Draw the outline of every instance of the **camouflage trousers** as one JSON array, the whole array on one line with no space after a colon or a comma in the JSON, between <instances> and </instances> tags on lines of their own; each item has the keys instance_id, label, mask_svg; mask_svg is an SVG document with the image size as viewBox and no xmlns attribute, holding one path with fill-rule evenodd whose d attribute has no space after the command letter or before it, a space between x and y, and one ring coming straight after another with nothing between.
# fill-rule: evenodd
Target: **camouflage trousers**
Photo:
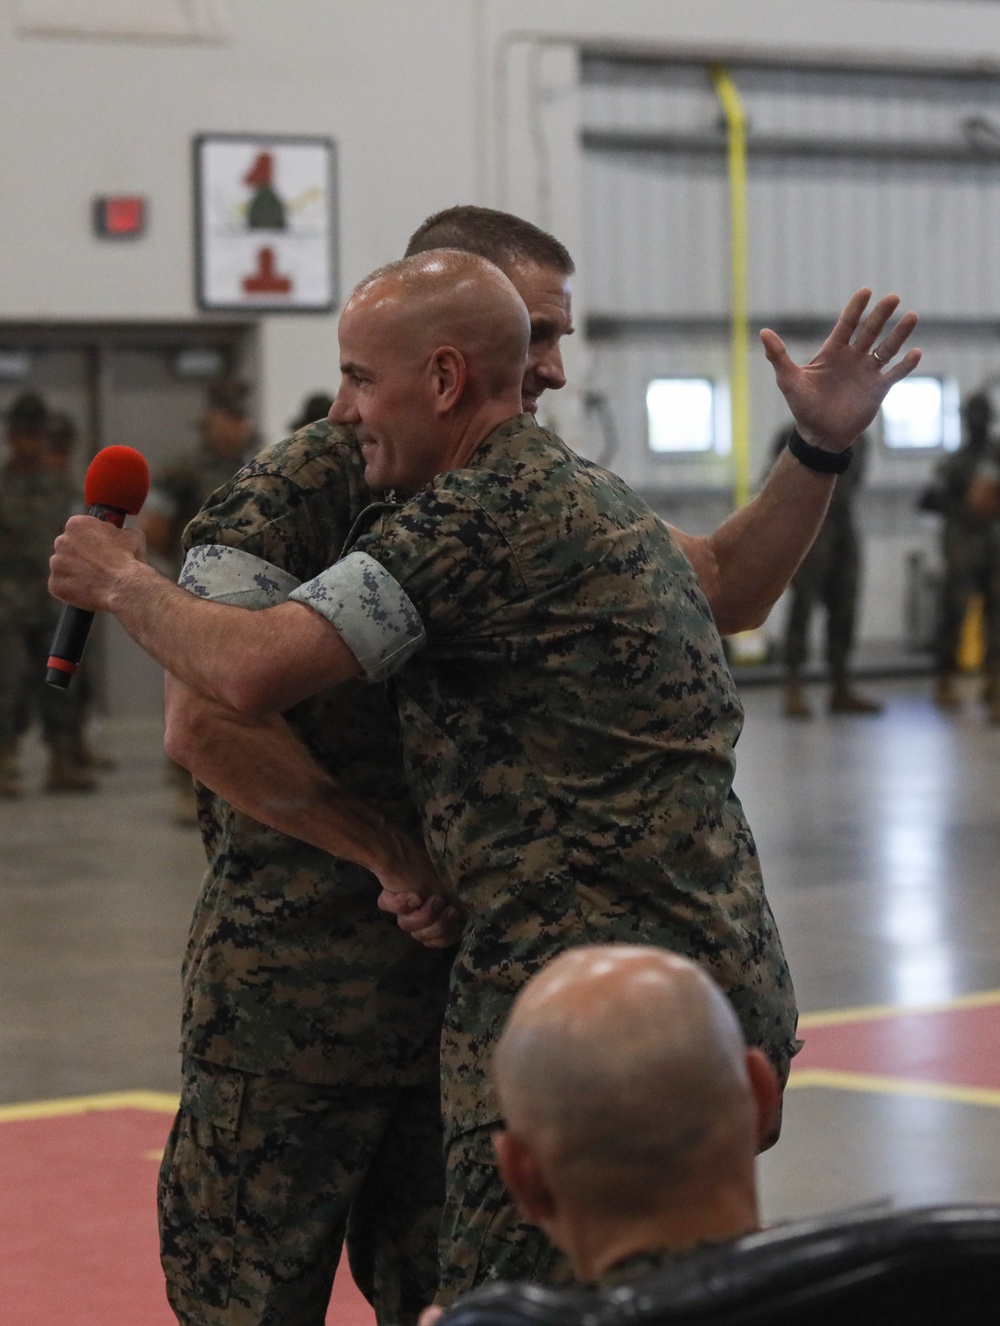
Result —
<instances>
[{"instance_id":1,"label":"camouflage trousers","mask_svg":"<svg viewBox=\"0 0 1000 1326\"><path fill-rule=\"evenodd\" d=\"M0 651L0 750L11 748L36 716L41 721L44 742L52 750L69 750L80 744L82 736L87 698L80 674L68 690L58 690L45 683L45 665L58 615L58 605L43 605L40 611L28 615L4 606L0 607L0 638L4 642Z\"/></svg>"},{"instance_id":2,"label":"camouflage trousers","mask_svg":"<svg viewBox=\"0 0 1000 1326\"><path fill-rule=\"evenodd\" d=\"M477 1286L496 1280L517 1280L556 1286L574 1283L569 1260L549 1243L542 1231L524 1219L501 1181L494 1154L491 1137L502 1125L500 1121L456 1134L446 1150L446 1186L440 1244L440 1284L436 1301L445 1308ZM789 1076L791 1059L803 1043L797 1040L784 1051L768 1051L782 1095L769 1134L762 1140L761 1151L772 1148L781 1133L783 1094Z\"/></svg>"},{"instance_id":3,"label":"camouflage trousers","mask_svg":"<svg viewBox=\"0 0 1000 1326\"><path fill-rule=\"evenodd\" d=\"M824 528L791 582L791 601L786 625L785 662L789 670L798 672L806 662L809 650L809 628L814 609L818 603L826 610L825 651L830 674L836 681L846 677L848 658L854 645L859 589L860 565L858 540L851 529L844 530Z\"/></svg>"},{"instance_id":4,"label":"camouflage trousers","mask_svg":"<svg viewBox=\"0 0 1000 1326\"><path fill-rule=\"evenodd\" d=\"M441 1124L436 1086L363 1088L319 1086L249 1074L190 1058L185 1063L181 1105L167 1144L159 1179L160 1242L169 1302L182 1326L323 1326L334 1277L345 1238L354 1279L374 1307L379 1324L410 1326L437 1288L437 1253L443 1183Z\"/></svg>"},{"instance_id":5,"label":"camouflage trousers","mask_svg":"<svg viewBox=\"0 0 1000 1326\"><path fill-rule=\"evenodd\" d=\"M550 1244L540 1229L524 1220L504 1186L496 1166L491 1138L501 1124L492 1124L458 1134L449 1145L446 1158L446 1195L441 1227L439 1304L446 1306L479 1285L495 1280L518 1280L555 1285L570 1285L574 1278L567 1258Z\"/></svg>"}]
</instances>

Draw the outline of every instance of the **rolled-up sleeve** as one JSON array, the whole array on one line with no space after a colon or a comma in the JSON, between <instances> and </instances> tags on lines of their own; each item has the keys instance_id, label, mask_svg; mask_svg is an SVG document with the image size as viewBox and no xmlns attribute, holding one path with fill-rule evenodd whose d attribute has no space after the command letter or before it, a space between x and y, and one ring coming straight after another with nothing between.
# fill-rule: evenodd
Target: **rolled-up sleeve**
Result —
<instances>
[{"instance_id":1,"label":"rolled-up sleeve","mask_svg":"<svg viewBox=\"0 0 1000 1326\"><path fill-rule=\"evenodd\" d=\"M419 614L403 588L381 564L366 553L354 552L290 593L290 599L305 604L322 615L334 626L357 660L369 682L379 682L389 677L426 643L426 633Z\"/></svg>"},{"instance_id":2,"label":"rolled-up sleeve","mask_svg":"<svg viewBox=\"0 0 1000 1326\"><path fill-rule=\"evenodd\" d=\"M180 587L197 596L217 603L257 610L285 602L301 582L295 577L259 557L223 544L207 544L193 547L187 556L178 581Z\"/></svg>"}]
</instances>

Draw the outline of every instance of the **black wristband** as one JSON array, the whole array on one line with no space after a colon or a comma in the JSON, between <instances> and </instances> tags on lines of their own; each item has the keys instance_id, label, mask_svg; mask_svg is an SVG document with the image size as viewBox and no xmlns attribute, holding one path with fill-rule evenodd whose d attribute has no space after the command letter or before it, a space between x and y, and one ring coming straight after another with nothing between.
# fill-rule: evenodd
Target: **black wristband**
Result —
<instances>
[{"instance_id":1,"label":"black wristband","mask_svg":"<svg viewBox=\"0 0 1000 1326\"><path fill-rule=\"evenodd\" d=\"M788 449L795 458L806 467L821 473L838 475L846 471L853 457L853 448L849 447L843 451L838 453L827 451L806 442L796 430L792 429L787 443Z\"/></svg>"}]
</instances>

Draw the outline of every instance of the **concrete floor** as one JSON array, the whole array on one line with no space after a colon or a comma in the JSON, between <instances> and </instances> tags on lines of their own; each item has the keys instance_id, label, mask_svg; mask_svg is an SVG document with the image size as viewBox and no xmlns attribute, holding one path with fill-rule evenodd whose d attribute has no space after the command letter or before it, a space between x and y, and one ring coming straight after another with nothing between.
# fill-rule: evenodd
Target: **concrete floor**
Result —
<instances>
[{"instance_id":1,"label":"concrete floor","mask_svg":"<svg viewBox=\"0 0 1000 1326\"><path fill-rule=\"evenodd\" d=\"M757 836L770 894L805 1012L870 1005L919 1006L1000 988L1000 729L989 729L972 697L959 716L940 716L929 704L927 682L871 684L889 703L880 719L818 718L811 724L783 720L778 690L749 689L737 787ZM0 804L0 1104L114 1090L176 1090L180 956L203 861L196 832L174 827L155 723L107 724L97 742L121 762L96 796L40 795L44 759L36 745L27 750L24 799ZM881 1090L841 1090L809 1086L788 1092L782 1141L762 1162L765 1217L775 1219L868 1202L1000 1201L1000 1091L993 1105ZM1000 1066L1000 1012L980 1055Z\"/></svg>"}]
</instances>

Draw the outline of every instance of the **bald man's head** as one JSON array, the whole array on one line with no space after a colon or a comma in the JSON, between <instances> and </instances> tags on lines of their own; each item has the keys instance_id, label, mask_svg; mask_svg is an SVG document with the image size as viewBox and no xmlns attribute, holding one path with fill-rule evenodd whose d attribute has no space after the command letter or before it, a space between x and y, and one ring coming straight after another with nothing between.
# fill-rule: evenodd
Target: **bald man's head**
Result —
<instances>
[{"instance_id":1,"label":"bald man's head","mask_svg":"<svg viewBox=\"0 0 1000 1326\"><path fill-rule=\"evenodd\" d=\"M670 1200L671 1188L685 1187L720 1156L739 1155L751 1162L757 1145L758 1117L741 1032L729 1003L709 978L691 961L651 947L608 945L576 949L560 955L530 982L517 999L495 1056L495 1078L510 1133L526 1141L561 1196L594 1209L649 1213Z\"/></svg>"},{"instance_id":2,"label":"bald man's head","mask_svg":"<svg viewBox=\"0 0 1000 1326\"><path fill-rule=\"evenodd\" d=\"M381 268L358 285L344 310L340 325L342 383L329 417L335 422L355 424L367 460L366 479L371 487L416 490L441 471L464 462L479 443L505 419L521 410L521 389L530 329L526 306L507 277L485 258L453 250L435 250Z\"/></svg>"}]
</instances>

